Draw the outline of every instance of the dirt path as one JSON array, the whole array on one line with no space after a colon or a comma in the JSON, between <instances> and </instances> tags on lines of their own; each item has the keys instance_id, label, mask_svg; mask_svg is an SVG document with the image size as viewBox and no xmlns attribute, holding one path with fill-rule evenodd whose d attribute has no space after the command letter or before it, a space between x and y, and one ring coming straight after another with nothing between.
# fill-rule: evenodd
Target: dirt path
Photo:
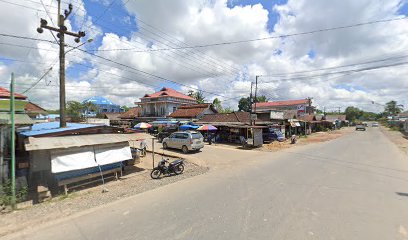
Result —
<instances>
[{"instance_id":1,"label":"dirt path","mask_svg":"<svg viewBox=\"0 0 408 240\"><path fill-rule=\"evenodd\" d=\"M381 126L380 129L383 134L392 142L402 151L407 155L408 155L408 136L398 131L391 130L388 128Z\"/></svg>"},{"instance_id":2,"label":"dirt path","mask_svg":"<svg viewBox=\"0 0 408 240\"><path fill-rule=\"evenodd\" d=\"M289 148L301 145L307 145L312 143L316 143L328 141L338 138L355 130L351 127L344 127L343 129L326 132L320 132L314 133L305 137L300 137L297 142L296 144L291 144L289 139L284 142L279 142L275 141L269 144L264 144L262 148L260 148L260 150L265 151L273 151L271 152L279 151L283 149Z\"/></svg>"}]
</instances>

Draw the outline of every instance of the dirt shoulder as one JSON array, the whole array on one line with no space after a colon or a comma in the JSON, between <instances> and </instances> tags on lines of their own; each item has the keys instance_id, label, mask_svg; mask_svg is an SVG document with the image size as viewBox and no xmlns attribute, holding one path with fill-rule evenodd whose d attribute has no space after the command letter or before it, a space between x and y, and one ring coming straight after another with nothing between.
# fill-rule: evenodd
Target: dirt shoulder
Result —
<instances>
[{"instance_id":1,"label":"dirt shoulder","mask_svg":"<svg viewBox=\"0 0 408 240\"><path fill-rule=\"evenodd\" d=\"M407 155L408 155L408 135L406 135L398 131L390 130L389 128L382 126L380 126L380 129L383 134L392 142L403 152Z\"/></svg>"},{"instance_id":2,"label":"dirt shoulder","mask_svg":"<svg viewBox=\"0 0 408 240\"><path fill-rule=\"evenodd\" d=\"M354 131L354 128L350 127L345 127L338 130L323 132L312 133L306 137L302 137L298 138L298 140L296 144L291 144L289 139L284 142L279 142L275 141L271 143L267 144L265 144L258 150L265 151L269 151L273 152L278 151L289 148L294 147L301 145L306 145L314 143L324 142L336 139Z\"/></svg>"},{"instance_id":3,"label":"dirt shoulder","mask_svg":"<svg viewBox=\"0 0 408 240\"><path fill-rule=\"evenodd\" d=\"M207 172L208 168L197 165L187 160L185 162L185 170L183 174L169 177L164 177L158 180L154 180L150 178L150 170L152 167L152 155L148 153L148 156L142 158L140 163L134 168L129 170L124 176L117 181L113 180L107 181L104 186L100 184L70 193L66 196L63 195L46 202L8 213L0 214L0 237L17 231L29 227L37 226L43 223L66 217L84 210L109 203L125 197L131 196L143 192L166 185ZM162 157L158 155L155 155L156 164ZM107 192L102 193L102 189L107 189Z\"/></svg>"}]
</instances>

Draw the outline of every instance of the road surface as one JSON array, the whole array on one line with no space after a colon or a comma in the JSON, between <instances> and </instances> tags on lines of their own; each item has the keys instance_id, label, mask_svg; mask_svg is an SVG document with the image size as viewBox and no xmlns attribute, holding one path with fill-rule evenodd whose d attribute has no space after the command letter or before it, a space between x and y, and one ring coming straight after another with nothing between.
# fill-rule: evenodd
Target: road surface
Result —
<instances>
[{"instance_id":1,"label":"road surface","mask_svg":"<svg viewBox=\"0 0 408 240\"><path fill-rule=\"evenodd\" d=\"M408 159L376 128L369 128L364 132L354 132L332 141L293 148L273 153L252 151L222 150L218 161L225 159L237 163L229 168L224 167L212 170L207 174L188 179L109 204L47 225L40 228L27 229L4 239L62 239L66 240L93 239L267 239L320 239L324 240L337 239L352 240L373 239L408 239Z\"/></svg>"}]
</instances>

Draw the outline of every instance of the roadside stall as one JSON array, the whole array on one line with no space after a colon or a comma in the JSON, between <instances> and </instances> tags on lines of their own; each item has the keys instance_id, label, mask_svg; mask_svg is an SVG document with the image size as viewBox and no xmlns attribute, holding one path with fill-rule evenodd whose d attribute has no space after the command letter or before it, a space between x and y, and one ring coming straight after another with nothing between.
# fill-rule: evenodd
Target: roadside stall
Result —
<instances>
[{"instance_id":1,"label":"roadside stall","mask_svg":"<svg viewBox=\"0 0 408 240\"><path fill-rule=\"evenodd\" d=\"M96 181L104 180L107 176L113 176L117 179L122 173L123 162L133 160L130 142L145 140L153 138L149 135L141 133L135 134L101 134L81 135L54 137L43 137L39 138L33 137L29 137L25 143L25 149L29 152L30 166L29 180L31 190L36 192L38 186L42 186L51 190L51 192L57 193L59 187L63 187L66 194L70 185L79 183L85 180L96 178Z\"/></svg>"}]
</instances>

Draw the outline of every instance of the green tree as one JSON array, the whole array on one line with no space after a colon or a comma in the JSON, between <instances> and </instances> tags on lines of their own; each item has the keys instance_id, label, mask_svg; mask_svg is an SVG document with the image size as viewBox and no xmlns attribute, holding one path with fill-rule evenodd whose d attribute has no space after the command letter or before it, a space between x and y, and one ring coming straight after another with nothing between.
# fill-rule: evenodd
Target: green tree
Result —
<instances>
[{"instance_id":1,"label":"green tree","mask_svg":"<svg viewBox=\"0 0 408 240\"><path fill-rule=\"evenodd\" d=\"M246 98L241 98L239 101L238 105L238 109L239 111L243 111L250 112L251 108L250 98L248 97ZM259 96L257 96L256 101L254 98L254 102L267 102L268 99L263 95Z\"/></svg>"},{"instance_id":2,"label":"green tree","mask_svg":"<svg viewBox=\"0 0 408 240\"><path fill-rule=\"evenodd\" d=\"M124 105L121 107L126 113L130 108L128 106Z\"/></svg>"},{"instance_id":3,"label":"green tree","mask_svg":"<svg viewBox=\"0 0 408 240\"><path fill-rule=\"evenodd\" d=\"M383 111L389 115L394 115L399 114L402 110L402 105L398 105L396 101L392 100L394 101L387 102L385 106L385 111Z\"/></svg>"},{"instance_id":4,"label":"green tree","mask_svg":"<svg viewBox=\"0 0 408 240\"><path fill-rule=\"evenodd\" d=\"M269 100L265 97L267 96L262 95L261 96L257 96L257 98L256 102L266 102Z\"/></svg>"},{"instance_id":5,"label":"green tree","mask_svg":"<svg viewBox=\"0 0 408 240\"><path fill-rule=\"evenodd\" d=\"M195 99L196 99L197 103L200 104L205 103L206 101L205 97L203 93L203 91L199 90L195 92L193 90L189 90L188 95L189 96Z\"/></svg>"},{"instance_id":6,"label":"green tree","mask_svg":"<svg viewBox=\"0 0 408 240\"><path fill-rule=\"evenodd\" d=\"M212 101L214 102L212 103L217 110L217 111L221 113L222 111L223 113L223 108L221 102L218 98L216 98Z\"/></svg>"},{"instance_id":7,"label":"green tree","mask_svg":"<svg viewBox=\"0 0 408 240\"><path fill-rule=\"evenodd\" d=\"M75 101L68 101L67 104L66 110L67 114L71 119L71 121L75 122L79 122L84 120L84 113L94 112L98 110L97 109L96 105L91 102L82 103Z\"/></svg>"},{"instance_id":8,"label":"green tree","mask_svg":"<svg viewBox=\"0 0 408 240\"><path fill-rule=\"evenodd\" d=\"M238 107L238 111L241 111L250 112L251 109L250 98L248 97L244 98L242 98L239 100Z\"/></svg>"},{"instance_id":9,"label":"green tree","mask_svg":"<svg viewBox=\"0 0 408 240\"><path fill-rule=\"evenodd\" d=\"M84 104L81 103L76 101L68 101L67 104L66 111L67 115L71 118L71 121L75 122L79 122L83 120L82 115L83 110L85 109Z\"/></svg>"},{"instance_id":10,"label":"green tree","mask_svg":"<svg viewBox=\"0 0 408 240\"><path fill-rule=\"evenodd\" d=\"M84 102L86 103L81 103L82 107L81 113L82 112L87 112L85 113L93 112L97 111L97 108L95 104L91 102Z\"/></svg>"},{"instance_id":11,"label":"green tree","mask_svg":"<svg viewBox=\"0 0 408 240\"><path fill-rule=\"evenodd\" d=\"M363 111L355 107L351 106L348 106L345 111L346 119L350 121L354 121L358 119L360 119L363 114Z\"/></svg>"}]
</instances>

